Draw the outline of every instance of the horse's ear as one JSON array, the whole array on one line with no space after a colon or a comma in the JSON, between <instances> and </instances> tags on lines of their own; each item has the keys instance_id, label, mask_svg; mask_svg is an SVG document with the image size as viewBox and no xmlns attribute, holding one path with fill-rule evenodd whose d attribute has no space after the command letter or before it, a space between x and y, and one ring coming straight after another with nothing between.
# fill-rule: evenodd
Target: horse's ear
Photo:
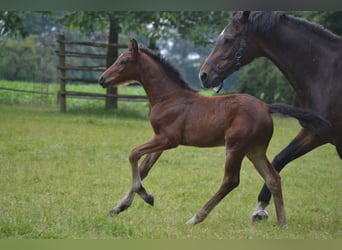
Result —
<instances>
[{"instance_id":1,"label":"horse's ear","mask_svg":"<svg viewBox=\"0 0 342 250\"><path fill-rule=\"evenodd\" d=\"M138 51L139 49L137 41L133 38L134 39L131 39L129 47L129 49L134 57L136 57L138 55Z\"/></svg>"},{"instance_id":2,"label":"horse's ear","mask_svg":"<svg viewBox=\"0 0 342 250\"><path fill-rule=\"evenodd\" d=\"M242 22L245 23L247 22L250 14L250 11L243 11L242 16Z\"/></svg>"}]
</instances>

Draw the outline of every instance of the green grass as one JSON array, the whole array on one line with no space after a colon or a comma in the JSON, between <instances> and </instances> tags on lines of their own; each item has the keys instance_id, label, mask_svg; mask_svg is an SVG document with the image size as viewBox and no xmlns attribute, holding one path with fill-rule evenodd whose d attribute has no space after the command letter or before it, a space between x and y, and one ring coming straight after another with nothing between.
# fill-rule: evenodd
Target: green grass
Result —
<instances>
[{"instance_id":1,"label":"green grass","mask_svg":"<svg viewBox=\"0 0 342 250\"><path fill-rule=\"evenodd\" d=\"M341 239L342 233L342 172L341 163L332 145L325 145L293 162L282 172L282 180L285 204L288 220L288 228L277 227L273 202L269 208L270 219L257 225L251 225L251 214L256 204L256 198L263 181L247 159L243 163L240 186L225 198L211 213L203 223L192 227L184 224L216 191L222 179L224 160L224 148L203 149L188 147L180 147L165 152L144 183L146 189L155 196L155 207L150 207L137 196L130 209L115 217L109 217L107 213L125 194L131 182L131 173L128 161L128 155L133 147L144 142L151 137L153 133L145 114L141 110L122 106L117 111L107 112L95 107L83 112L75 110L62 115L54 106L43 107L28 105L16 105L0 104L0 238L49 238L84 239L93 238L100 239L244 239ZM295 120L275 117L275 132L268 152L270 159L282 149L297 132L299 128Z\"/></svg>"}]
</instances>

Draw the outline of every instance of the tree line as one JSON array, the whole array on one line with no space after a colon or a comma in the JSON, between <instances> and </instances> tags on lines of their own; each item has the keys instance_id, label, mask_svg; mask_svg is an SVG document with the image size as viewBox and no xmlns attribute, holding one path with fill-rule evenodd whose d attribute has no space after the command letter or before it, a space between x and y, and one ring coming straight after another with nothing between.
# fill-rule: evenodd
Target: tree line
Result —
<instances>
[{"instance_id":1,"label":"tree line","mask_svg":"<svg viewBox=\"0 0 342 250\"><path fill-rule=\"evenodd\" d=\"M0 11L0 55L2 59L0 63L0 79L19 80L38 82L57 82L58 72L56 68L57 63L56 50L56 35L63 32L68 39L104 41L115 43L127 43L131 37L136 37L141 44L158 51L167 57L175 61L185 73L187 78L197 90L201 88L197 76L199 68L208 54L218 35L230 20L232 12L224 11L169 12L165 11L134 12L126 11L115 12L101 11L52 11L37 12L31 11ZM267 102L280 102L291 103L293 98L293 91L285 78L271 62L265 59L261 58L246 66L227 80L224 92L242 92L249 93ZM289 13L320 24L338 35L342 35L342 12L310 11L297 11ZM118 55L119 51L109 51L106 64L110 65ZM74 74L88 74L87 78L91 77L89 72L80 72Z\"/></svg>"}]
</instances>

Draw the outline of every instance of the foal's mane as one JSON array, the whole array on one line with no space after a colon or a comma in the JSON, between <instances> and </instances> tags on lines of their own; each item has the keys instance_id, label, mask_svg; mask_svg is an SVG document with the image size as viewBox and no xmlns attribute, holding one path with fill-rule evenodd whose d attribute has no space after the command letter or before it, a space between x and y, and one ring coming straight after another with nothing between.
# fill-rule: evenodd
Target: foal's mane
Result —
<instances>
[{"instance_id":1,"label":"foal's mane","mask_svg":"<svg viewBox=\"0 0 342 250\"><path fill-rule=\"evenodd\" d=\"M185 79L184 75L181 71L177 65L163 57L160 53L156 53L151 50L150 49L141 47L140 50L141 51L153 59L164 68L166 73L170 77L181 87L187 90L189 90L193 92L197 92L197 91L193 89L190 85Z\"/></svg>"},{"instance_id":2,"label":"foal's mane","mask_svg":"<svg viewBox=\"0 0 342 250\"><path fill-rule=\"evenodd\" d=\"M282 12L269 12L253 11L250 15L248 22L248 28L247 28L249 32L255 32L261 34L265 34L270 33L283 21L287 21L295 23L299 27L303 28L303 32L308 31L314 33L323 38L330 40L340 40L341 42L341 37L334 34L330 31L326 29L322 26L308 21L302 18L286 14Z\"/></svg>"}]
</instances>

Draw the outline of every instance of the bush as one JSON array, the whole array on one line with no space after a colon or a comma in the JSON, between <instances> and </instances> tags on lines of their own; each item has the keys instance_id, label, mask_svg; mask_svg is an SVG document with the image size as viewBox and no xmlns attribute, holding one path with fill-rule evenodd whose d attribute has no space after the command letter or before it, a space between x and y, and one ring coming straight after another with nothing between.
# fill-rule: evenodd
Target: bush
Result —
<instances>
[{"instance_id":1,"label":"bush","mask_svg":"<svg viewBox=\"0 0 342 250\"><path fill-rule=\"evenodd\" d=\"M36 36L29 36L28 38L21 40L15 40L9 39L3 40L0 44L0 55L1 59L0 64L0 79L25 81L42 82L57 82L57 77L58 73L56 67L56 57L54 49L51 45L44 44L44 42Z\"/></svg>"},{"instance_id":2,"label":"bush","mask_svg":"<svg viewBox=\"0 0 342 250\"><path fill-rule=\"evenodd\" d=\"M286 79L278 69L272 62L265 58L261 58L256 60L252 63L244 67L241 71L239 75L238 83L235 88L235 91L243 93L248 93L252 95L257 97L265 102L270 103L275 102L279 102L291 104L293 102L294 92L291 86Z\"/></svg>"}]
</instances>

